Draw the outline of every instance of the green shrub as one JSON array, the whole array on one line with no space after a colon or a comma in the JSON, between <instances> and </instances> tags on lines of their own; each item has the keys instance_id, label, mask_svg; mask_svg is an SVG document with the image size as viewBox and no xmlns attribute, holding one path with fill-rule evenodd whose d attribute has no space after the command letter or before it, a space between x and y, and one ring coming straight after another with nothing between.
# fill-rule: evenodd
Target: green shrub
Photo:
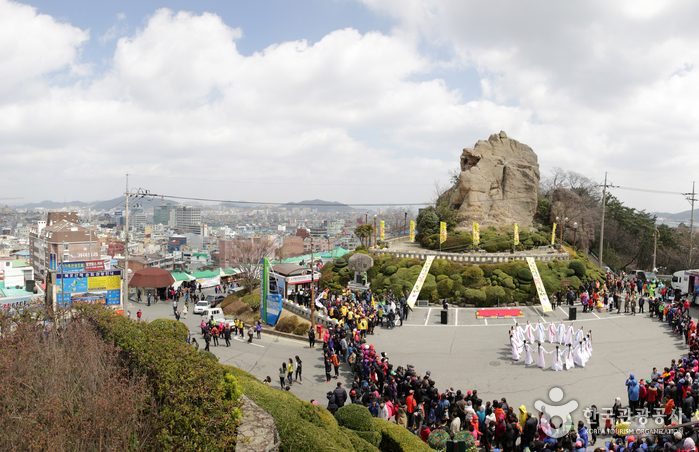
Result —
<instances>
[{"instance_id":1,"label":"green shrub","mask_svg":"<svg viewBox=\"0 0 699 452\"><path fill-rule=\"evenodd\" d=\"M569 268L574 270L575 271L575 275L579 278L583 277L586 273L586 269L584 264L580 261L578 260L574 260L569 263Z\"/></svg>"},{"instance_id":2,"label":"green shrub","mask_svg":"<svg viewBox=\"0 0 699 452\"><path fill-rule=\"evenodd\" d=\"M226 374L222 365L207 358L185 342L169 321L155 322L134 322L122 316L116 316L112 310L99 306L80 305L76 309L78 318L94 326L103 339L112 343L122 350L122 358L126 367L147 378L153 404L146 408L153 411L153 433L150 444L143 445L145 449L194 451L205 450L217 451L234 449L237 436L237 427L240 416L239 406L240 393L236 379L231 375Z\"/></svg>"},{"instance_id":3,"label":"green shrub","mask_svg":"<svg viewBox=\"0 0 699 452\"><path fill-rule=\"evenodd\" d=\"M427 440L427 445L436 450L442 451L446 449L446 444L450 437L446 431L440 429L431 432Z\"/></svg>"},{"instance_id":4,"label":"green shrub","mask_svg":"<svg viewBox=\"0 0 699 452\"><path fill-rule=\"evenodd\" d=\"M335 417L339 425L357 431L373 431L372 416L368 409L362 405L354 404L350 404L342 407L335 413Z\"/></svg>"},{"instance_id":5,"label":"green shrub","mask_svg":"<svg viewBox=\"0 0 699 452\"><path fill-rule=\"evenodd\" d=\"M250 294L252 295L247 295L242 298L241 301L249 306L255 312L259 311L260 309L260 295L258 294Z\"/></svg>"},{"instance_id":6,"label":"green shrub","mask_svg":"<svg viewBox=\"0 0 699 452\"><path fill-rule=\"evenodd\" d=\"M338 258L334 260L333 265L334 269L338 269L346 268L348 264L348 261L342 258Z\"/></svg>"},{"instance_id":7,"label":"green shrub","mask_svg":"<svg viewBox=\"0 0 699 452\"><path fill-rule=\"evenodd\" d=\"M438 283L444 280L449 278L448 276L441 274L437 276L436 277L436 282Z\"/></svg>"},{"instance_id":8,"label":"green shrub","mask_svg":"<svg viewBox=\"0 0 699 452\"><path fill-rule=\"evenodd\" d=\"M533 276L529 268L520 268L517 272L517 278L521 281L531 281L533 280Z\"/></svg>"},{"instance_id":9,"label":"green shrub","mask_svg":"<svg viewBox=\"0 0 699 452\"><path fill-rule=\"evenodd\" d=\"M166 319L157 319L149 323L144 323L145 327L154 335L160 337L165 337L175 339L175 340L186 341L189 331L188 327L182 322Z\"/></svg>"},{"instance_id":10,"label":"green shrub","mask_svg":"<svg viewBox=\"0 0 699 452\"><path fill-rule=\"evenodd\" d=\"M485 306L486 302L486 294L484 290L478 289L467 289L464 294L465 303L474 304L478 306Z\"/></svg>"},{"instance_id":11,"label":"green shrub","mask_svg":"<svg viewBox=\"0 0 699 452\"><path fill-rule=\"evenodd\" d=\"M374 429L381 433L381 441L379 449L383 452L430 452L431 448L424 443L419 437L413 434L405 428L394 423L373 417Z\"/></svg>"},{"instance_id":12,"label":"green shrub","mask_svg":"<svg viewBox=\"0 0 699 452\"><path fill-rule=\"evenodd\" d=\"M463 283L462 277L458 274L453 274L449 277L456 283L461 284Z\"/></svg>"},{"instance_id":13,"label":"green shrub","mask_svg":"<svg viewBox=\"0 0 699 452\"><path fill-rule=\"evenodd\" d=\"M459 441L464 441L465 445L465 452L476 452L477 449L476 442L474 435L470 432L466 430L455 433L454 440Z\"/></svg>"},{"instance_id":14,"label":"green shrub","mask_svg":"<svg viewBox=\"0 0 699 452\"><path fill-rule=\"evenodd\" d=\"M217 362L219 361L217 356L214 354L208 351L202 349L198 351L202 356L204 358L212 361Z\"/></svg>"},{"instance_id":15,"label":"green shrub","mask_svg":"<svg viewBox=\"0 0 699 452\"><path fill-rule=\"evenodd\" d=\"M389 265L391 266L387 266L383 272L384 275L389 276L394 274L398 269L398 267L393 265Z\"/></svg>"},{"instance_id":16,"label":"green shrub","mask_svg":"<svg viewBox=\"0 0 699 452\"><path fill-rule=\"evenodd\" d=\"M379 452L378 448L361 437L360 437L358 433L345 427L340 428L349 439L357 452ZM367 433L375 433L378 437L380 442L381 436L378 432L364 432Z\"/></svg>"},{"instance_id":17,"label":"green shrub","mask_svg":"<svg viewBox=\"0 0 699 452\"><path fill-rule=\"evenodd\" d=\"M305 322L299 324L294 328L293 333L293 334L301 336L306 336L312 324Z\"/></svg>"},{"instance_id":18,"label":"green shrub","mask_svg":"<svg viewBox=\"0 0 699 452\"><path fill-rule=\"evenodd\" d=\"M292 315L292 316L285 317L279 320L275 326L275 330L286 333L292 333L298 325L298 321L297 317Z\"/></svg>"},{"instance_id":19,"label":"green shrub","mask_svg":"<svg viewBox=\"0 0 699 452\"><path fill-rule=\"evenodd\" d=\"M437 290L440 298L447 298L451 296L453 292L454 281L445 276L444 279L437 283ZM445 275L440 275L443 276Z\"/></svg>"},{"instance_id":20,"label":"green shrub","mask_svg":"<svg viewBox=\"0 0 699 452\"><path fill-rule=\"evenodd\" d=\"M237 378L244 394L264 410L268 412L274 417L281 441L280 452L329 452L344 451L353 452L357 450L348 435L342 431L337 422L327 409L301 400L289 392L275 390L263 384L254 376L240 369L230 366L225 366L226 370Z\"/></svg>"},{"instance_id":21,"label":"green shrub","mask_svg":"<svg viewBox=\"0 0 699 452\"><path fill-rule=\"evenodd\" d=\"M498 304L498 299L501 304L509 302L507 295L503 287L497 286L494 286L485 288L486 300L486 306L494 306Z\"/></svg>"},{"instance_id":22,"label":"green shrub","mask_svg":"<svg viewBox=\"0 0 699 452\"><path fill-rule=\"evenodd\" d=\"M356 435L363 439L367 442L376 447L380 447L379 446L381 442L382 436L379 432L375 431L354 431Z\"/></svg>"}]
</instances>

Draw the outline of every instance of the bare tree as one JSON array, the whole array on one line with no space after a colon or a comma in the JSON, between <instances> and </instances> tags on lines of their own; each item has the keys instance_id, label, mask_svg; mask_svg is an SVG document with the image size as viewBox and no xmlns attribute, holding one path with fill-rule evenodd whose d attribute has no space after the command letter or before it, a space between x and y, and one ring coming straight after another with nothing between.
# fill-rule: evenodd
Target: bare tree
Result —
<instances>
[{"instance_id":1,"label":"bare tree","mask_svg":"<svg viewBox=\"0 0 699 452\"><path fill-rule=\"evenodd\" d=\"M410 221L415 219L415 214L412 206L405 207L389 207L382 216L383 221L385 222L386 232L389 234L397 234L408 230L409 224Z\"/></svg>"},{"instance_id":2,"label":"bare tree","mask_svg":"<svg viewBox=\"0 0 699 452\"><path fill-rule=\"evenodd\" d=\"M274 258L276 251L278 247L275 241L272 241L266 238L258 239L240 239L234 240L231 250L232 259L234 264L241 272L240 277L248 293L251 294L257 284L259 284L260 274L260 263L263 258Z\"/></svg>"}]
</instances>

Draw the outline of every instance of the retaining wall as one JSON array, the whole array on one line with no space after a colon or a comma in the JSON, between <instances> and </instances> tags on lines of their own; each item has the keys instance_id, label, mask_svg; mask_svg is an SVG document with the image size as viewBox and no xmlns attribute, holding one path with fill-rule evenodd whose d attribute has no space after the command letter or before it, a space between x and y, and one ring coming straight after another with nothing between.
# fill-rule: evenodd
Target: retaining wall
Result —
<instances>
[{"instance_id":1,"label":"retaining wall","mask_svg":"<svg viewBox=\"0 0 699 452\"><path fill-rule=\"evenodd\" d=\"M434 256L438 259L445 259L461 263L484 264L492 264L505 263L513 261L525 261L527 257L532 257L536 260L546 263L556 260L569 260L569 255L567 252L559 253L520 254L500 253L448 253L431 251L427 250L423 251L413 251L382 249L370 249L371 253L378 256L388 254L397 258L417 258L424 261L429 256Z\"/></svg>"},{"instance_id":2,"label":"retaining wall","mask_svg":"<svg viewBox=\"0 0 699 452\"><path fill-rule=\"evenodd\" d=\"M284 309L306 319L310 322L311 318L311 311L307 308L296 304L290 301L286 300L282 300L283 308ZM317 311L316 310L315 315L316 324L321 324L324 328L328 328L337 324L337 320L331 318Z\"/></svg>"}]
</instances>

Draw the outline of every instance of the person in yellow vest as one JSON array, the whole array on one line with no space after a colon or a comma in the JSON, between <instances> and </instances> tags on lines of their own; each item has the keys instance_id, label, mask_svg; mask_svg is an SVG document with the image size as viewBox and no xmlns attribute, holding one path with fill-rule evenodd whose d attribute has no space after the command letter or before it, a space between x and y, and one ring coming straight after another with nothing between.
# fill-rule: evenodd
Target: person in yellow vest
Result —
<instances>
[{"instance_id":1,"label":"person in yellow vest","mask_svg":"<svg viewBox=\"0 0 699 452\"><path fill-rule=\"evenodd\" d=\"M358 329L360 330L360 334L361 338L365 339L366 338L367 326L367 320L363 317L361 317L358 323Z\"/></svg>"}]
</instances>

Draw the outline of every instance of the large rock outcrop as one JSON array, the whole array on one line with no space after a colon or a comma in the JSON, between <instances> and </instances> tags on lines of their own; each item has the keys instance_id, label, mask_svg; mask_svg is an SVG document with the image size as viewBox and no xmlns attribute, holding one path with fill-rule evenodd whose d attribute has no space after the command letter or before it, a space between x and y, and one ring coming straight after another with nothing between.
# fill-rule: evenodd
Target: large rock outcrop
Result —
<instances>
[{"instance_id":1,"label":"large rock outcrop","mask_svg":"<svg viewBox=\"0 0 699 452\"><path fill-rule=\"evenodd\" d=\"M540 177L537 156L530 147L515 140L508 138L505 132L500 133L491 135L487 141L479 140L472 149L468 148L463 150L460 163L461 171L458 183L451 190L450 202L458 211L458 229L471 229L473 221L483 226L502 226L517 223L522 227L530 226L536 212Z\"/></svg>"}]
</instances>

